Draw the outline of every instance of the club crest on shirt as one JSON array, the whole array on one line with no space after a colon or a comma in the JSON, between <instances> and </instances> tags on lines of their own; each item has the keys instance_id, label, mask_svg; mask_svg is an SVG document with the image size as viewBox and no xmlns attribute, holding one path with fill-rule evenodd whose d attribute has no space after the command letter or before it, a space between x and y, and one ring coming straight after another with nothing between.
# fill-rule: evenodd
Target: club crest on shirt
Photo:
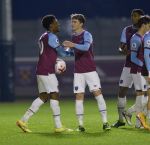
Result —
<instances>
[{"instance_id":1,"label":"club crest on shirt","mask_svg":"<svg viewBox=\"0 0 150 145\"><path fill-rule=\"evenodd\" d=\"M132 43L131 48L131 50L136 50L136 43Z\"/></svg>"},{"instance_id":2,"label":"club crest on shirt","mask_svg":"<svg viewBox=\"0 0 150 145\"><path fill-rule=\"evenodd\" d=\"M59 40L57 39L56 38L56 43L59 44Z\"/></svg>"},{"instance_id":3,"label":"club crest on shirt","mask_svg":"<svg viewBox=\"0 0 150 145\"><path fill-rule=\"evenodd\" d=\"M77 91L78 90L78 86L75 86L75 90Z\"/></svg>"}]
</instances>

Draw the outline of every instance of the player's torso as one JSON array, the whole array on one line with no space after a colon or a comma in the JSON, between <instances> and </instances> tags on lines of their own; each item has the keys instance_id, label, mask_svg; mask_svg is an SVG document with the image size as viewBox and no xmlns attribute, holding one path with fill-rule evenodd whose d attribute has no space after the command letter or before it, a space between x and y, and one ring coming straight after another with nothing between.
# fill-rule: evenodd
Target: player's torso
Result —
<instances>
[{"instance_id":1,"label":"player's torso","mask_svg":"<svg viewBox=\"0 0 150 145\"><path fill-rule=\"evenodd\" d=\"M135 42L136 42L138 43L134 43L130 45L135 45L135 47L138 46L137 48L138 48L136 52L137 52L137 58L140 59L144 64L144 48L143 41L143 37L137 33L135 33L132 38L132 40L133 38ZM136 74L138 72L142 72L142 68L145 68L142 66L143 67L136 65L138 64L132 63L131 64L131 72L132 74Z\"/></svg>"},{"instance_id":2,"label":"player's torso","mask_svg":"<svg viewBox=\"0 0 150 145\"><path fill-rule=\"evenodd\" d=\"M91 72L96 70L95 62L94 61L93 48L93 44L91 44L89 50L87 51L81 51L76 49L74 50L75 56L75 73L82 73ZM86 31L83 31L81 34L77 35L73 35L72 38L72 42L75 43L80 44L84 44L84 33L86 33Z\"/></svg>"},{"instance_id":3,"label":"player's torso","mask_svg":"<svg viewBox=\"0 0 150 145\"><path fill-rule=\"evenodd\" d=\"M143 55L144 55L144 49L150 49L150 31L145 34L145 36L144 36L144 40L143 40L144 42L143 43L149 43L148 46L146 46L146 48L145 48L145 46L144 46L144 48L143 48ZM146 67L145 62L143 68L142 68L142 74L143 76L148 76L148 71ZM144 45L145 45L145 44ZM148 47L149 46L149 47Z\"/></svg>"},{"instance_id":4,"label":"player's torso","mask_svg":"<svg viewBox=\"0 0 150 145\"><path fill-rule=\"evenodd\" d=\"M126 27L126 38L127 48L130 53L130 42L131 38L133 35L134 34L137 32L137 29L134 28L133 25L129 25L131 26ZM126 67L131 67L131 55L130 54L126 56L125 68Z\"/></svg>"},{"instance_id":5,"label":"player's torso","mask_svg":"<svg viewBox=\"0 0 150 145\"><path fill-rule=\"evenodd\" d=\"M40 37L39 42L40 51L39 56L39 60L37 66L37 71L36 71L38 75L49 75L47 74L55 73L55 65L57 57L57 53L55 49L51 47L48 43L48 34L47 32L45 33Z\"/></svg>"}]
</instances>

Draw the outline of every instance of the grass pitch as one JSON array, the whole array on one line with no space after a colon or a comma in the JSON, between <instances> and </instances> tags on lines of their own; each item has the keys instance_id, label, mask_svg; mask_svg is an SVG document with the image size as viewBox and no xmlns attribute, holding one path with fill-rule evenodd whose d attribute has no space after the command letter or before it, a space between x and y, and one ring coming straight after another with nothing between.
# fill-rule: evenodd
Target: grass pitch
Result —
<instances>
[{"instance_id":1,"label":"grass pitch","mask_svg":"<svg viewBox=\"0 0 150 145\"><path fill-rule=\"evenodd\" d=\"M150 145L150 131L139 129L135 129L133 125L133 127L126 126L118 129L111 128L113 129L109 132L104 132L102 129L102 124L96 101L92 100L85 100L85 115L84 119L86 131L85 133L76 132L68 133L64 133L58 134L54 133L54 126L53 121L52 114L50 110L49 103L43 105L37 113L30 119L29 124L29 128L34 132L30 133L23 133L16 125L16 120L20 119L20 118L31 104L33 102L27 102L5 103L0 103L0 145ZM63 123L66 127L74 129L77 127L77 122L75 114L74 106L75 106L73 101L60 100L62 119ZM107 104L108 112L108 117L110 124L114 123L117 119L116 100L106 100ZM133 101L127 102L130 106L133 102ZM135 118L134 116L133 120L134 122Z\"/></svg>"}]
</instances>

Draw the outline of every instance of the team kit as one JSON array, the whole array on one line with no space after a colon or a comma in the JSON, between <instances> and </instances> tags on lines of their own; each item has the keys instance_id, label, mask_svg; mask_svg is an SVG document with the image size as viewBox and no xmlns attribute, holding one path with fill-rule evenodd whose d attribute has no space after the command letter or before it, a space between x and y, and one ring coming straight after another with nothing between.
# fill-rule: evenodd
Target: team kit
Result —
<instances>
[{"instance_id":1,"label":"team kit","mask_svg":"<svg viewBox=\"0 0 150 145\"><path fill-rule=\"evenodd\" d=\"M140 129L143 128L150 131L150 61L150 16L144 14L144 11L140 9L133 9L131 13L131 18L132 24L124 28L121 34L120 43L118 50L120 53L126 56L125 64L124 64L119 82L117 103L118 115L118 120L114 124L110 124L107 118L107 108L105 100L102 93L101 88L100 78L96 70L93 51L93 38L91 33L85 29L86 20L84 14L72 14L70 20L72 32L71 40L66 40L62 43L60 43L57 33L59 32L59 23L57 19L54 15L49 14L44 16L41 21L42 27L46 30L40 37L38 41L39 47L39 58L37 64L36 71L36 75L38 87L39 94L37 98L33 101L31 105L26 111L23 115L15 124L24 132L28 133L33 131L27 125L29 120L39 109L43 104L49 101L52 112L54 123L54 132L58 133L65 132L70 132L74 131L85 132L86 130L84 123L84 103L85 89L88 85L89 90L94 97L97 102L97 105L99 112L102 125L102 129L105 131L109 131L113 128L117 128L126 125L124 124L132 125L131 119L133 114L136 114L135 127ZM61 116L60 118L61 113L59 103L60 94L58 86L59 84L56 74L65 73L66 67L66 62L62 59L67 57L74 57L74 70L73 87L75 98L75 111L77 119L78 125L76 129L72 129L65 126L62 123ZM126 97L128 90L133 84L136 96L134 104L130 108L126 108Z\"/></svg>"}]
</instances>

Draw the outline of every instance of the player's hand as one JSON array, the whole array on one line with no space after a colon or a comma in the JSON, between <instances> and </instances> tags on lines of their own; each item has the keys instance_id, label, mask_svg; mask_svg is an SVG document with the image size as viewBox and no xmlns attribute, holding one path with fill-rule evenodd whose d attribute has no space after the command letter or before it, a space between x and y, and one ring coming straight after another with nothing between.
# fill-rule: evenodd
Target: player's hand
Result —
<instances>
[{"instance_id":1,"label":"player's hand","mask_svg":"<svg viewBox=\"0 0 150 145\"><path fill-rule=\"evenodd\" d=\"M121 54L128 55L130 54L130 51L128 49L126 44L125 43L121 43L118 49Z\"/></svg>"},{"instance_id":2,"label":"player's hand","mask_svg":"<svg viewBox=\"0 0 150 145\"><path fill-rule=\"evenodd\" d=\"M63 44L64 47L68 47L71 48L75 46L75 44L70 41L64 41Z\"/></svg>"}]
</instances>

